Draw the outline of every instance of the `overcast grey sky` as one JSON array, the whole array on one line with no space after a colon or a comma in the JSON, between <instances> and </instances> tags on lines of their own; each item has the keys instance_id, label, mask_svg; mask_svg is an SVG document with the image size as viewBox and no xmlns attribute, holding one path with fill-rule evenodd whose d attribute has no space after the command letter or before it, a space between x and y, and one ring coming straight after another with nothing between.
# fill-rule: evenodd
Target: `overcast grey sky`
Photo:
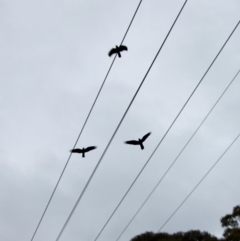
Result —
<instances>
[{"instance_id":1,"label":"overcast grey sky","mask_svg":"<svg viewBox=\"0 0 240 241\"><path fill-rule=\"evenodd\" d=\"M30 240L33 233L62 170L112 60L107 54L111 48L120 43L139 1L135 0L104 1L50 0L32 1L0 0L1 59L0 94L1 117L0 170L0 239L6 241ZM240 0L189 0L132 106L64 233L60 240L82 240L93 241L96 236L160 140L190 94L237 23L240 19ZM144 0L124 42L130 51L122 53L122 59L117 59L91 116L78 143L79 148L96 145L97 149L87 154L85 160L75 153L70 162L34 240L55 240L73 206L92 172L129 103L181 7L184 0ZM240 132L240 77L239 75L212 113L143 209L120 240L127 240L146 231L156 232L179 204ZM232 37L183 112L153 157L135 185L98 240L115 240L203 119L217 99L240 68L240 26ZM221 236L223 232L219 219L231 210L240 200L239 183L240 153L238 140L211 173L162 231L173 232L197 229ZM140 138L150 130L152 134L147 140L143 151L138 147L125 145L123 141Z\"/></svg>"}]
</instances>

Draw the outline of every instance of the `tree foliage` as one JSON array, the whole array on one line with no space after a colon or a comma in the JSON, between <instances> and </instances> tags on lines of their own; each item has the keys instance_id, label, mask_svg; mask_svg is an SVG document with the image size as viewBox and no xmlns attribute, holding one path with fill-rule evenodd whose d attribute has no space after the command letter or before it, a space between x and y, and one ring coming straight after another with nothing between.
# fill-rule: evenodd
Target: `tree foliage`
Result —
<instances>
[{"instance_id":1,"label":"tree foliage","mask_svg":"<svg viewBox=\"0 0 240 241\"><path fill-rule=\"evenodd\" d=\"M240 240L240 206L237 206L233 208L232 214L228 214L221 218L221 223L223 228L225 228L223 235L224 236L226 240L231 240L233 241Z\"/></svg>"},{"instance_id":2,"label":"tree foliage","mask_svg":"<svg viewBox=\"0 0 240 241\"><path fill-rule=\"evenodd\" d=\"M219 239L212 235L207 232L202 232L198 230L190 230L192 231L184 232L178 232L173 234L163 233L157 233L155 234L151 232L147 232L143 234L137 236L130 240L133 241L218 241Z\"/></svg>"},{"instance_id":3,"label":"tree foliage","mask_svg":"<svg viewBox=\"0 0 240 241\"><path fill-rule=\"evenodd\" d=\"M218 238L214 236L207 232L202 232L198 230L192 230L185 232L179 232L171 234L167 233L159 233L147 232L137 236L131 239L131 241L240 241L240 206L236 206L235 208L234 206L232 213L228 214L221 218L221 224L224 229L223 238Z\"/></svg>"}]
</instances>

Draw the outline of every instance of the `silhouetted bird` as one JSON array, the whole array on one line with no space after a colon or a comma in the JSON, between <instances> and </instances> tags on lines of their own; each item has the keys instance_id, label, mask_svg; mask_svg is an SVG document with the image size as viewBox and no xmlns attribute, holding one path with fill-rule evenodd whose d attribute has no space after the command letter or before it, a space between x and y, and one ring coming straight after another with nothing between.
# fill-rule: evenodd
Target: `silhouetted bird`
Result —
<instances>
[{"instance_id":1,"label":"silhouetted bird","mask_svg":"<svg viewBox=\"0 0 240 241\"><path fill-rule=\"evenodd\" d=\"M151 133L150 131L149 133L143 136L142 139L138 139L138 141L134 140L124 142L127 144L138 145L140 145L140 146L143 151L144 148L143 143L148 137Z\"/></svg>"},{"instance_id":2,"label":"silhouetted bird","mask_svg":"<svg viewBox=\"0 0 240 241\"><path fill-rule=\"evenodd\" d=\"M112 56L110 55L117 54L118 54L119 57L121 57L121 56L120 52L125 51L129 50L128 49L126 46L122 45L119 46L119 48L116 44L116 48L113 48L110 50L108 55L109 55L110 58Z\"/></svg>"},{"instance_id":3,"label":"silhouetted bird","mask_svg":"<svg viewBox=\"0 0 240 241\"><path fill-rule=\"evenodd\" d=\"M70 152L75 153L82 153L82 157L84 158L85 156L85 152L88 152L97 148L96 146L90 146L90 147L79 149L74 149L70 150Z\"/></svg>"}]
</instances>

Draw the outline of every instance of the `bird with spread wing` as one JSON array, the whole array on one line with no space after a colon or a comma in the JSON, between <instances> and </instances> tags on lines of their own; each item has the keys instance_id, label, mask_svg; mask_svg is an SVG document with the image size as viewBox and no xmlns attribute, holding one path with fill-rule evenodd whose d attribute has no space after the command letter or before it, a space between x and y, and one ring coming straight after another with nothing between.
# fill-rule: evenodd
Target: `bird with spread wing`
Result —
<instances>
[{"instance_id":1,"label":"bird with spread wing","mask_svg":"<svg viewBox=\"0 0 240 241\"><path fill-rule=\"evenodd\" d=\"M90 146L90 147L79 149L73 149L69 151L73 153L78 153L82 154L83 159L85 157L85 153L88 152L97 148L96 146Z\"/></svg>"},{"instance_id":2,"label":"bird with spread wing","mask_svg":"<svg viewBox=\"0 0 240 241\"><path fill-rule=\"evenodd\" d=\"M118 48L117 44L116 47L111 49L108 54L110 58L113 54L118 54L118 58L119 56L121 59L121 55L120 52L125 51L129 50L128 49L126 46L122 45L121 44Z\"/></svg>"},{"instance_id":3,"label":"bird with spread wing","mask_svg":"<svg viewBox=\"0 0 240 241\"><path fill-rule=\"evenodd\" d=\"M140 145L141 149L143 150L144 149L143 142L150 136L151 132L148 133L141 138L141 140L139 137L138 141L134 140L127 141L124 143L128 144L135 145Z\"/></svg>"}]
</instances>

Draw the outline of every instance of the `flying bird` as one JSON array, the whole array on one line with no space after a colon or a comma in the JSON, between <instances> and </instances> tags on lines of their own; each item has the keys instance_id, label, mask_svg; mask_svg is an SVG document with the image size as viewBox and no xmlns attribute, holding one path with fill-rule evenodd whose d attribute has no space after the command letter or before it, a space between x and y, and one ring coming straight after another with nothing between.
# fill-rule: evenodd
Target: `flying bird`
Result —
<instances>
[{"instance_id":1,"label":"flying bird","mask_svg":"<svg viewBox=\"0 0 240 241\"><path fill-rule=\"evenodd\" d=\"M75 153L82 153L82 157L84 158L85 157L85 153L95 149L98 147L95 146L90 146L90 147L79 149L74 149L70 150L70 152Z\"/></svg>"},{"instance_id":2,"label":"flying bird","mask_svg":"<svg viewBox=\"0 0 240 241\"><path fill-rule=\"evenodd\" d=\"M121 57L121 56L120 52L125 51L129 50L128 49L126 46L122 45L119 46L119 48L116 44L116 48L112 48L109 52L108 54L110 58L112 56L110 55L117 54L118 54L119 57Z\"/></svg>"},{"instance_id":3,"label":"flying bird","mask_svg":"<svg viewBox=\"0 0 240 241\"><path fill-rule=\"evenodd\" d=\"M141 138L141 140L139 137L138 141L134 140L124 142L127 144L136 145L140 145L141 149L143 150L144 149L143 142L150 136L151 132L148 133Z\"/></svg>"}]
</instances>

